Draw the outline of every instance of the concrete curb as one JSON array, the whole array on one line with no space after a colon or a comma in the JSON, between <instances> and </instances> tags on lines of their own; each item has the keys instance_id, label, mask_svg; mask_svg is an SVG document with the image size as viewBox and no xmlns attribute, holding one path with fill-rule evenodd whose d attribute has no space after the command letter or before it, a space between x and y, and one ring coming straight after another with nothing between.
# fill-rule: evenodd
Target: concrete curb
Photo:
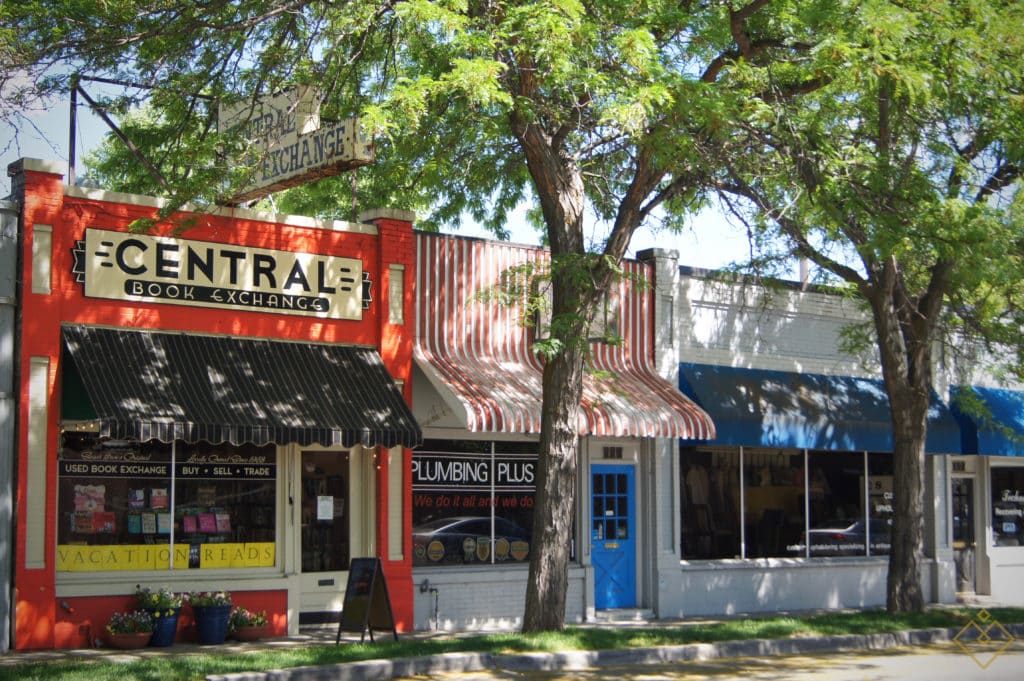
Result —
<instances>
[{"instance_id":1,"label":"concrete curb","mask_svg":"<svg viewBox=\"0 0 1024 681\"><path fill-rule=\"evenodd\" d=\"M829 653L917 646L952 641L962 628L936 628L879 634L744 640L672 646L595 651L571 651L551 653L494 654L488 653L449 653L429 656L292 668L288 669L206 676L206 681L385 681L392 679L449 672L507 671L516 672L578 670L587 668L666 664L727 658L762 657ZM1024 624L1011 624L1004 627L1015 639L1024 636Z\"/></svg>"}]
</instances>

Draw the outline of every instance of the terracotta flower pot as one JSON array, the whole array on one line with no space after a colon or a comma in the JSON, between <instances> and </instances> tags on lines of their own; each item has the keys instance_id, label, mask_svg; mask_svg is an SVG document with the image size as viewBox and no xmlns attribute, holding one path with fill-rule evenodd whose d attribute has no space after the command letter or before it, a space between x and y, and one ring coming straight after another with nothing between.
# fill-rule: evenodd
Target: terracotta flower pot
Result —
<instances>
[{"instance_id":1,"label":"terracotta flower pot","mask_svg":"<svg viewBox=\"0 0 1024 681\"><path fill-rule=\"evenodd\" d=\"M119 649L138 649L147 646L153 633L148 632L114 633L106 632L107 643L112 647Z\"/></svg>"},{"instance_id":2,"label":"terracotta flower pot","mask_svg":"<svg viewBox=\"0 0 1024 681\"><path fill-rule=\"evenodd\" d=\"M240 626L235 628L234 633L235 639L239 641L254 641L264 637L266 628L265 624L258 626Z\"/></svg>"}]
</instances>

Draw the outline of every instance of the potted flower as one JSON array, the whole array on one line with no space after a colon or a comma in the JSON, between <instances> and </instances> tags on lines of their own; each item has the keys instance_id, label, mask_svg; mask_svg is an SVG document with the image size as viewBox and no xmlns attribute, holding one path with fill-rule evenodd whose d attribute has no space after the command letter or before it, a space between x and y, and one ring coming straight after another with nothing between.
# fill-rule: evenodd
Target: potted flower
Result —
<instances>
[{"instance_id":1,"label":"potted flower","mask_svg":"<svg viewBox=\"0 0 1024 681\"><path fill-rule=\"evenodd\" d=\"M107 641L113 647L123 649L134 649L143 647L148 644L153 632L153 621L149 613L144 610L136 610L128 612L115 612L108 621L105 628Z\"/></svg>"},{"instance_id":2,"label":"potted flower","mask_svg":"<svg viewBox=\"0 0 1024 681\"><path fill-rule=\"evenodd\" d=\"M175 593L164 587L155 590L137 585L135 593L135 597L138 608L147 611L153 620L153 632L149 644L153 646L169 646L173 644L176 636L178 620L183 601L183 594Z\"/></svg>"},{"instance_id":3,"label":"potted flower","mask_svg":"<svg viewBox=\"0 0 1024 681\"><path fill-rule=\"evenodd\" d=\"M194 592L189 594L187 599L193 611L200 641L201 644L220 644L226 639L229 618L232 605L231 597L228 592L218 591L216 592Z\"/></svg>"},{"instance_id":4,"label":"potted flower","mask_svg":"<svg viewBox=\"0 0 1024 681\"><path fill-rule=\"evenodd\" d=\"M229 631L238 641L250 641L259 639L263 636L268 621L265 611L254 612L240 606L232 610L229 619Z\"/></svg>"}]
</instances>

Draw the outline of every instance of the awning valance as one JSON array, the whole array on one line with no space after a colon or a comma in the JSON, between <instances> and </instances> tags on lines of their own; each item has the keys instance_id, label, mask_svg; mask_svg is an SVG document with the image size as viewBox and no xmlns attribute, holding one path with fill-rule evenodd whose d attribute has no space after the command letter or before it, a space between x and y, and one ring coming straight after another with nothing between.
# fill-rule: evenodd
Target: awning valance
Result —
<instances>
[{"instance_id":1,"label":"awning valance","mask_svg":"<svg viewBox=\"0 0 1024 681\"><path fill-rule=\"evenodd\" d=\"M69 356L80 377L100 428L100 435L116 439L230 443L323 445L328 446L418 446L422 433L375 348L135 330L113 329L75 325L62 327Z\"/></svg>"},{"instance_id":2,"label":"awning valance","mask_svg":"<svg viewBox=\"0 0 1024 681\"><path fill-rule=\"evenodd\" d=\"M532 331L523 323L521 307L478 294L499 281L503 274L529 263L541 266L548 256L544 249L483 240L418 234L418 317L415 359L438 399L435 405L416 397L415 406L423 426L436 425L450 412L454 427L481 433L540 433L543 365L532 349ZM579 433L610 437L708 438L714 436L714 426L707 414L657 373L652 363L653 327L650 322L649 291L633 282L648 274L640 263L625 263L628 273L616 291L617 321L623 344L591 343L593 370L586 375Z\"/></svg>"},{"instance_id":3,"label":"awning valance","mask_svg":"<svg viewBox=\"0 0 1024 681\"><path fill-rule=\"evenodd\" d=\"M951 388L951 399L954 414L960 423L963 436L963 453L970 454L1016 456L1024 456L1024 392L1004 389L971 386ZM989 415L984 417L968 414L959 404L961 399L978 399L988 409Z\"/></svg>"},{"instance_id":4,"label":"awning valance","mask_svg":"<svg viewBox=\"0 0 1024 681\"><path fill-rule=\"evenodd\" d=\"M711 414L719 433L713 444L849 451L892 452L893 444L889 399L881 380L855 377L740 368L724 366L682 363L680 367L680 388ZM950 411L933 391L929 412L926 451L933 453L960 453L959 428Z\"/></svg>"}]
</instances>

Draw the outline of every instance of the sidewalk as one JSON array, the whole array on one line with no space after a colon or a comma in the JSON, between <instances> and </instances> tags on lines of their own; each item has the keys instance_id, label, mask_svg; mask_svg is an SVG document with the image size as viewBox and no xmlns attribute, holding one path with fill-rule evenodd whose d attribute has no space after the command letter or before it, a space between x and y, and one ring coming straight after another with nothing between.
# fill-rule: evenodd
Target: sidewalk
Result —
<instances>
[{"instance_id":1,"label":"sidewalk","mask_svg":"<svg viewBox=\"0 0 1024 681\"><path fill-rule=\"evenodd\" d=\"M952 641L961 629L939 629L907 630L891 634L854 635L745 640L598 651L535 652L498 654L483 652L450 653L412 658L383 659L330 665L206 676L208 681L375 681L435 674L467 672L523 673L541 671L566 671L610 667L668 664L723 659L818 654L837 652L881 650L898 647L921 646ZM336 630L332 627L305 629L300 635L242 643L231 641L215 646L181 643L168 647L126 651L107 648L14 652L0 657L0 667L46 661L104 659L111 662L126 662L160 656L205 653L229 654L266 649L335 644ZM719 621L715 619L690 619L600 623L576 626L653 627L692 627ZM399 635L405 640L447 639L481 632L419 631ZM1005 627L1016 640L1024 638L1023 622ZM360 638L345 635L341 643L357 642ZM390 634L377 633L378 641Z\"/></svg>"},{"instance_id":2,"label":"sidewalk","mask_svg":"<svg viewBox=\"0 0 1024 681\"><path fill-rule=\"evenodd\" d=\"M683 663L726 659L761 658L777 656L808 655L857 651L875 651L901 647L917 647L953 641L960 628L912 630L890 634L855 635L748 640L598 651L570 651L554 653L451 653L424 657L371 661L270 671L207 676L208 681L376 681L450 673L477 672L524 674L531 672L551 672ZM1024 634L1024 623L1005 627L1018 642ZM651 626L672 626L672 622L656 621Z\"/></svg>"}]
</instances>

